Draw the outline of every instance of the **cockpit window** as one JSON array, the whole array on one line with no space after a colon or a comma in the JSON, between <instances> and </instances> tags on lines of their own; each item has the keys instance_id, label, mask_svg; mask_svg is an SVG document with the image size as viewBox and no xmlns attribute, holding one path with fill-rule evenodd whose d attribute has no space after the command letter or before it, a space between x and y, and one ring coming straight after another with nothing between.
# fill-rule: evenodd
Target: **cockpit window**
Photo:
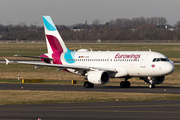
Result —
<instances>
[{"instance_id":1,"label":"cockpit window","mask_svg":"<svg viewBox=\"0 0 180 120\"><path fill-rule=\"evenodd\" d=\"M163 61L167 61L167 59L165 58L160 58L162 62Z\"/></svg>"},{"instance_id":2,"label":"cockpit window","mask_svg":"<svg viewBox=\"0 0 180 120\"><path fill-rule=\"evenodd\" d=\"M170 62L172 62L167 58L165 59Z\"/></svg>"},{"instance_id":3,"label":"cockpit window","mask_svg":"<svg viewBox=\"0 0 180 120\"><path fill-rule=\"evenodd\" d=\"M154 63L156 60L156 58L154 58L153 61Z\"/></svg>"},{"instance_id":4,"label":"cockpit window","mask_svg":"<svg viewBox=\"0 0 180 120\"><path fill-rule=\"evenodd\" d=\"M158 57L156 61L157 62L161 61L160 57L159 59Z\"/></svg>"},{"instance_id":5,"label":"cockpit window","mask_svg":"<svg viewBox=\"0 0 180 120\"><path fill-rule=\"evenodd\" d=\"M163 62L168 61L170 60L167 58L154 58L152 62L153 62L165 61Z\"/></svg>"}]
</instances>

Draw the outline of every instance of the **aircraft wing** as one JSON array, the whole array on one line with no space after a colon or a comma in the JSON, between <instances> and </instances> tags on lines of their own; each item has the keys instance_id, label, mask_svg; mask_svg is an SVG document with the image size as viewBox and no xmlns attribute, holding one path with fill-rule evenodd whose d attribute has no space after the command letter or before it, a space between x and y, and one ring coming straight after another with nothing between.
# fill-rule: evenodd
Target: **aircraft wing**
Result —
<instances>
[{"instance_id":1,"label":"aircraft wing","mask_svg":"<svg viewBox=\"0 0 180 120\"><path fill-rule=\"evenodd\" d=\"M54 67L67 69L68 68L76 69L91 70L98 70L96 69L112 72L116 72L118 71L114 68L102 67L93 67L87 66L73 65L67 65L53 64L46 63L34 62L19 61L9 61L9 60L5 58L6 62L6 66L7 65L10 63L11 63L26 64L40 66Z\"/></svg>"}]
</instances>

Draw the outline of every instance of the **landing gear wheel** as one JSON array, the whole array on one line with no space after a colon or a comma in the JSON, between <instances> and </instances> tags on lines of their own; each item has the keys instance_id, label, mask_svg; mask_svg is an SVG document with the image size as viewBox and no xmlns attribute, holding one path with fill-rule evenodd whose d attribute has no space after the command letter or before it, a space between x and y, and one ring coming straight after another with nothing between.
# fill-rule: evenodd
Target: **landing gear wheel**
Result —
<instances>
[{"instance_id":1,"label":"landing gear wheel","mask_svg":"<svg viewBox=\"0 0 180 120\"><path fill-rule=\"evenodd\" d=\"M126 83L126 88L129 88L130 86L130 82L128 80Z\"/></svg>"},{"instance_id":2,"label":"landing gear wheel","mask_svg":"<svg viewBox=\"0 0 180 120\"><path fill-rule=\"evenodd\" d=\"M94 86L95 85L91 83L86 81L85 83L84 81L84 88L93 88Z\"/></svg>"},{"instance_id":3,"label":"landing gear wheel","mask_svg":"<svg viewBox=\"0 0 180 120\"><path fill-rule=\"evenodd\" d=\"M121 83L120 81L120 87L123 88L129 88L130 86L130 82L128 81L124 82L126 81L122 81Z\"/></svg>"},{"instance_id":4,"label":"landing gear wheel","mask_svg":"<svg viewBox=\"0 0 180 120\"><path fill-rule=\"evenodd\" d=\"M89 89L90 88L94 88L94 84L90 83Z\"/></svg>"},{"instance_id":5,"label":"landing gear wheel","mask_svg":"<svg viewBox=\"0 0 180 120\"><path fill-rule=\"evenodd\" d=\"M123 82L120 82L120 86L121 88L125 88L126 86L125 81L121 81Z\"/></svg>"},{"instance_id":6,"label":"landing gear wheel","mask_svg":"<svg viewBox=\"0 0 180 120\"><path fill-rule=\"evenodd\" d=\"M155 88L155 84L150 84L149 86L150 90L151 88Z\"/></svg>"}]
</instances>

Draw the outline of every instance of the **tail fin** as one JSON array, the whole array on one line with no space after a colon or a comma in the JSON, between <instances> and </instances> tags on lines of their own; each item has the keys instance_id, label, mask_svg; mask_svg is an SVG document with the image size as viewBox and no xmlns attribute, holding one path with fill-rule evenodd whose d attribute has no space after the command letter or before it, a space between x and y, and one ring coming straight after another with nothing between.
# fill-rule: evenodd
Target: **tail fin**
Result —
<instances>
[{"instance_id":1,"label":"tail fin","mask_svg":"<svg viewBox=\"0 0 180 120\"><path fill-rule=\"evenodd\" d=\"M69 61L70 58L71 60L75 57L74 56L75 53L70 51L65 45L61 37L52 20L50 16L43 16L44 27L45 31L46 40L48 52L48 54L52 55L54 65L55 64L62 64L62 60L66 61L67 63L71 63L71 64L75 62L76 61ZM64 56L60 56L63 55L60 53L64 53ZM41 57L45 57L43 54Z\"/></svg>"},{"instance_id":2,"label":"tail fin","mask_svg":"<svg viewBox=\"0 0 180 120\"><path fill-rule=\"evenodd\" d=\"M68 50L63 41L60 35L53 22L50 16L43 16L44 28L45 32L46 40L47 45L48 53L53 54L51 53L56 53L61 54L63 52L67 52Z\"/></svg>"}]
</instances>

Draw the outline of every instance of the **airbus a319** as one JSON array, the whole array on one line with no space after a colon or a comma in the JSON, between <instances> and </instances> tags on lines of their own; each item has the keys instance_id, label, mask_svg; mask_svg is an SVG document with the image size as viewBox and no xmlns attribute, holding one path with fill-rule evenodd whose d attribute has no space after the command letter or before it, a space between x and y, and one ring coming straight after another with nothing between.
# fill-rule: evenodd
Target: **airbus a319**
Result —
<instances>
[{"instance_id":1,"label":"airbus a319","mask_svg":"<svg viewBox=\"0 0 180 120\"><path fill-rule=\"evenodd\" d=\"M22 61L10 61L6 59L6 64L11 63L28 64L37 66L34 68L40 68L44 66L55 67L59 70L64 70L75 74L84 76L85 81L83 86L86 88L93 88L95 84L107 84L111 78L125 78L125 81L120 82L120 88L129 88L131 83L127 80L132 77L138 77L144 81L149 84L149 88L154 88L155 84L159 84L163 83L166 75L170 74L174 71L174 67L172 63L166 56L162 54L157 52L147 51L94 51L86 49L81 49L77 51L72 51L67 48L61 37L52 20L50 16L43 16L43 20L47 47L48 53L43 54L38 57L30 56L25 56L17 55L23 57L29 57L38 58L45 62L43 63L30 62Z\"/></svg>"}]
</instances>

